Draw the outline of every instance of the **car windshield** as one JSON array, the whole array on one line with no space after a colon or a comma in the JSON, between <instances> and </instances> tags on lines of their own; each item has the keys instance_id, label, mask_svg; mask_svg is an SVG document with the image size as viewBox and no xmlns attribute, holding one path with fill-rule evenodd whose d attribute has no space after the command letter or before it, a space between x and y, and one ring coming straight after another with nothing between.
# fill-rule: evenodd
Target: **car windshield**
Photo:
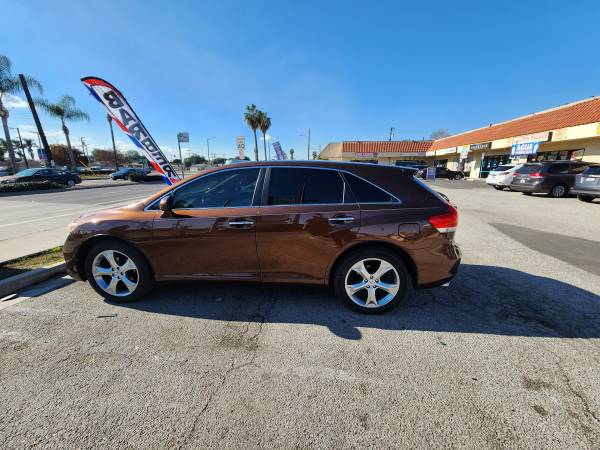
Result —
<instances>
[{"instance_id":1,"label":"car windshield","mask_svg":"<svg viewBox=\"0 0 600 450\"><path fill-rule=\"evenodd\" d=\"M590 166L586 168L586 169L583 173L583 175L600 175L600 166Z\"/></svg>"},{"instance_id":2,"label":"car windshield","mask_svg":"<svg viewBox=\"0 0 600 450\"><path fill-rule=\"evenodd\" d=\"M501 165L492 170L494 172L500 172L509 170L513 168L515 166L509 165Z\"/></svg>"},{"instance_id":3,"label":"car windshield","mask_svg":"<svg viewBox=\"0 0 600 450\"><path fill-rule=\"evenodd\" d=\"M25 177L34 175L38 170L36 169L27 169L20 171L14 176L19 177Z\"/></svg>"},{"instance_id":4,"label":"car windshield","mask_svg":"<svg viewBox=\"0 0 600 450\"><path fill-rule=\"evenodd\" d=\"M519 175L520 174L527 174L534 173L540 170L542 165L538 164L526 164L518 170Z\"/></svg>"}]
</instances>

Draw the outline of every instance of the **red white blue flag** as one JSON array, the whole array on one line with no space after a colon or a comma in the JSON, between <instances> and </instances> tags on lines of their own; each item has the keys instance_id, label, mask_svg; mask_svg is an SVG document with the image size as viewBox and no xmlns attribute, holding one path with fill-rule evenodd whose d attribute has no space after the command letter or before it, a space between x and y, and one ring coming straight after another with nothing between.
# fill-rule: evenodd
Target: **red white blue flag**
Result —
<instances>
[{"instance_id":1,"label":"red white blue flag","mask_svg":"<svg viewBox=\"0 0 600 450\"><path fill-rule=\"evenodd\" d=\"M170 185L180 181L180 177L171 165L134 111L128 103L124 96L114 86L102 79L95 77L84 77L81 80L91 93L106 109L116 124L124 131L134 144L145 156L156 171L163 176L166 183Z\"/></svg>"}]
</instances>

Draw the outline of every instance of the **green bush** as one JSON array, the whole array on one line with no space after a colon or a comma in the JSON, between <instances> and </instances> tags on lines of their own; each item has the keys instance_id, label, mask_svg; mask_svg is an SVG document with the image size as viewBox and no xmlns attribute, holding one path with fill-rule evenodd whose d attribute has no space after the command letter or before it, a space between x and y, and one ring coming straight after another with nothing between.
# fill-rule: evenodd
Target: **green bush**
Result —
<instances>
[{"instance_id":1,"label":"green bush","mask_svg":"<svg viewBox=\"0 0 600 450\"><path fill-rule=\"evenodd\" d=\"M47 181L40 182L36 182L14 183L0 184L0 193L20 192L41 190L64 189L66 188L66 186L58 183Z\"/></svg>"}]
</instances>

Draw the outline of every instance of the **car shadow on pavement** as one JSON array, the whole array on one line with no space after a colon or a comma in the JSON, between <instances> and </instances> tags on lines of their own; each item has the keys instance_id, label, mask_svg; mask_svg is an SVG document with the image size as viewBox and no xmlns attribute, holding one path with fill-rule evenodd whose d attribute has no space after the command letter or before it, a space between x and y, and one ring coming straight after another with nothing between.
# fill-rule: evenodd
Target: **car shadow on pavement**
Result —
<instances>
[{"instance_id":1,"label":"car shadow on pavement","mask_svg":"<svg viewBox=\"0 0 600 450\"><path fill-rule=\"evenodd\" d=\"M582 338L600 338L600 296L563 282L503 267L463 264L458 275L449 287L413 291L405 301L392 310L380 315L366 315L355 312L341 304L329 289L309 286L290 286L249 284L188 282L159 285L149 297L139 302L118 304L116 306L154 313L220 321L311 324L324 326L341 338L357 340L362 338L361 328L373 328L391 330L412 330L442 332L475 333L514 336Z\"/></svg>"}]
</instances>

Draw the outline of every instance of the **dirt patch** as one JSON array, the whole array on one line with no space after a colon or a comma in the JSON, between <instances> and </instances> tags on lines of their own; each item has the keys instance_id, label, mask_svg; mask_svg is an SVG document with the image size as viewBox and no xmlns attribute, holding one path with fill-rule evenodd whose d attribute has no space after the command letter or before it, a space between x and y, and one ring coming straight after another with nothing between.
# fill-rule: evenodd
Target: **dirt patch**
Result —
<instances>
[{"instance_id":1,"label":"dirt patch","mask_svg":"<svg viewBox=\"0 0 600 450\"><path fill-rule=\"evenodd\" d=\"M63 261L64 259L62 251L62 247L56 247L49 250L31 255L19 258L0 264L0 280L29 271L30 270L47 266Z\"/></svg>"}]
</instances>

